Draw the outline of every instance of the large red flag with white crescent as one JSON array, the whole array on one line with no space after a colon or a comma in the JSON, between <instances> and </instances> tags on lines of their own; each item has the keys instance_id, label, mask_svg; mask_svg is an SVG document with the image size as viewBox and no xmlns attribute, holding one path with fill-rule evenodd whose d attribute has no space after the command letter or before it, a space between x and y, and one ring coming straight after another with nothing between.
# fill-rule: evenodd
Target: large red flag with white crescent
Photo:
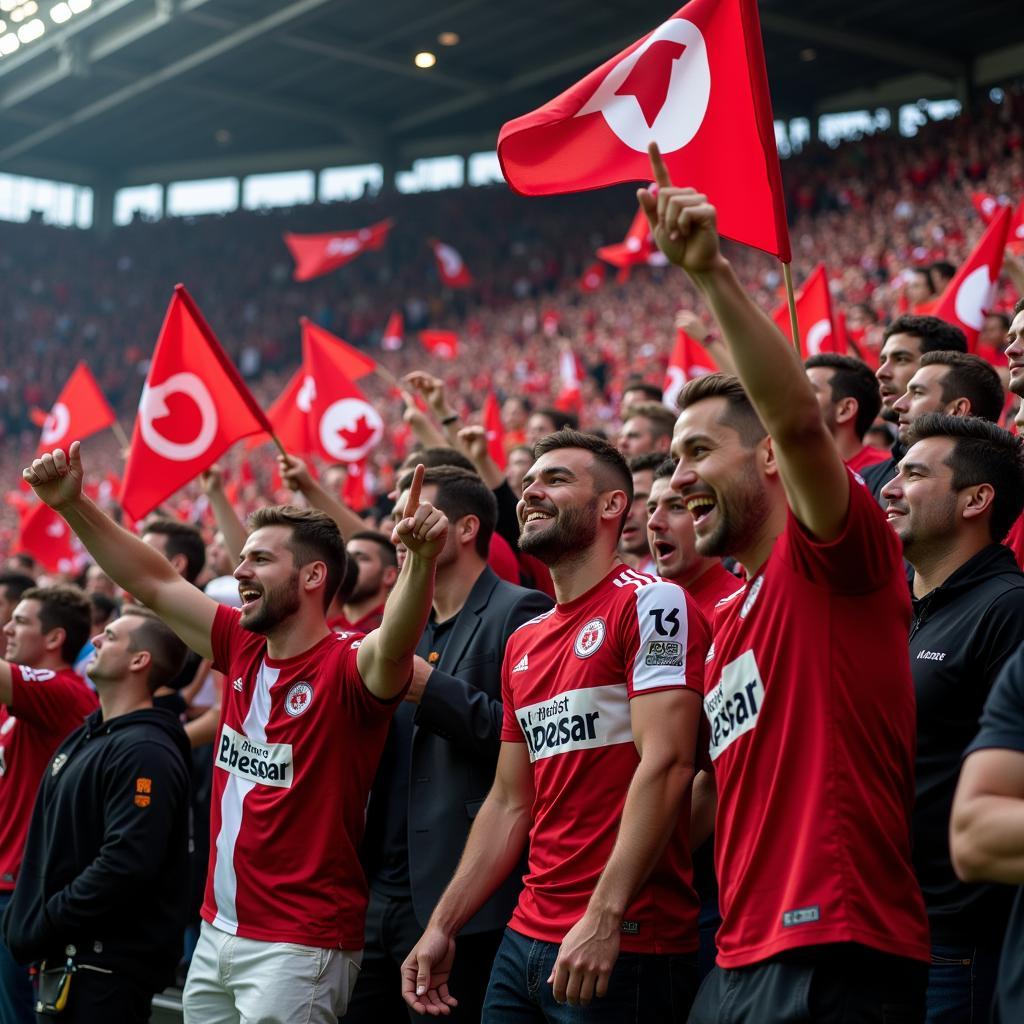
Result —
<instances>
[{"instance_id":1,"label":"large red flag with white crescent","mask_svg":"<svg viewBox=\"0 0 1024 1024\"><path fill-rule=\"evenodd\" d=\"M382 249L394 221L385 220L357 230L311 234L285 233L284 240L292 254L296 264L293 276L295 281L305 281L330 272L348 263L364 252Z\"/></svg>"},{"instance_id":2,"label":"large red flag with white crescent","mask_svg":"<svg viewBox=\"0 0 1024 1024\"><path fill-rule=\"evenodd\" d=\"M719 230L725 236L790 261L790 245L756 0L691 0L667 21L545 105L502 126L497 149L505 179L516 191L529 195L565 193L649 179L648 143L658 144L674 184L703 191L717 208Z\"/></svg>"},{"instance_id":3,"label":"large red flag with white crescent","mask_svg":"<svg viewBox=\"0 0 1024 1024\"><path fill-rule=\"evenodd\" d=\"M466 288L474 285L474 279L458 251L452 246L440 241L434 240L429 243L434 253L438 275L443 285L450 288Z\"/></svg>"},{"instance_id":4,"label":"large red flag with white crescent","mask_svg":"<svg viewBox=\"0 0 1024 1024\"><path fill-rule=\"evenodd\" d=\"M795 294L798 327L800 334L800 351L802 360L824 352L846 354L847 342L844 326L838 322L833 310L826 271L823 264L818 264L802 286ZM788 304L784 303L773 312L773 320L785 336L793 342Z\"/></svg>"},{"instance_id":5,"label":"large red flag with white crescent","mask_svg":"<svg viewBox=\"0 0 1024 1024\"><path fill-rule=\"evenodd\" d=\"M1014 211L1010 206L1000 206L974 249L933 305L932 315L960 327L966 334L970 351L974 352L986 312L991 308L997 281L1000 275Z\"/></svg>"},{"instance_id":6,"label":"large red flag with white crescent","mask_svg":"<svg viewBox=\"0 0 1024 1024\"><path fill-rule=\"evenodd\" d=\"M37 454L60 447L66 450L73 440L81 440L110 426L117 420L114 413L85 362L78 363L44 420Z\"/></svg>"},{"instance_id":7,"label":"large red flag with white crescent","mask_svg":"<svg viewBox=\"0 0 1024 1024\"><path fill-rule=\"evenodd\" d=\"M137 521L204 470L240 438L272 429L266 417L183 285L176 286L159 335L141 397L126 464L121 499L123 507Z\"/></svg>"}]
</instances>

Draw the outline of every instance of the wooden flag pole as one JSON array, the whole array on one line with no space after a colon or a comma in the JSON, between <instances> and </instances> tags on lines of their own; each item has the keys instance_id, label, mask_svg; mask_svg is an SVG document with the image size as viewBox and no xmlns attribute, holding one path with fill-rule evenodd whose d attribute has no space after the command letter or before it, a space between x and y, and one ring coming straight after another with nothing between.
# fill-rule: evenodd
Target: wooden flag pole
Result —
<instances>
[{"instance_id":1,"label":"wooden flag pole","mask_svg":"<svg viewBox=\"0 0 1024 1024\"><path fill-rule=\"evenodd\" d=\"M130 446L130 441L119 421L115 419L111 425L111 428L115 435L115 437L122 450L122 458L124 458Z\"/></svg>"},{"instance_id":2,"label":"wooden flag pole","mask_svg":"<svg viewBox=\"0 0 1024 1024\"><path fill-rule=\"evenodd\" d=\"M380 377L388 384L394 388L401 390L401 386L398 380L388 369L377 363L375 368L374 373Z\"/></svg>"},{"instance_id":3,"label":"wooden flag pole","mask_svg":"<svg viewBox=\"0 0 1024 1024\"><path fill-rule=\"evenodd\" d=\"M799 354L800 349L800 340L796 308L796 303L790 263L782 263L786 288L791 330L794 346Z\"/></svg>"}]
</instances>

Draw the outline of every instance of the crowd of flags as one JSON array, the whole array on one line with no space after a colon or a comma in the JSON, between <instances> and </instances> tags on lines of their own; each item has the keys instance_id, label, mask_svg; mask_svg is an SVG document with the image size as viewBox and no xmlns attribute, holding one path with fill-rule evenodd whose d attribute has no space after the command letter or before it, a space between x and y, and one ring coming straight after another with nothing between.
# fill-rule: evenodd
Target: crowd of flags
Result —
<instances>
[{"instance_id":1,"label":"crowd of flags","mask_svg":"<svg viewBox=\"0 0 1024 1024\"><path fill-rule=\"evenodd\" d=\"M791 262L791 251L756 0L691 0L671 18L543 106L504 125L498 137L498 156L508 185L524 195L549 195L649 180L648 142L656 140L673 181L697 188L716 208L720 234ZM127 518L139 520L192 480L242 438L252 447L270 438L291 454L350 464L348 499L358 509L367 457L382 438L385 424L358 384L372 373L390 378L375 360L306 318L300 321L302 364L266 413L257 403L184 286L177 285L155 346L126 457L123 479L111 474L94 486L97 496L117 495ZM1024 252L1024 200L1015 208L980 192L972 198L986 231L944 292L924 309L962 327L974 347L1000 273L1005 247ZM49 412L39 411L41 453L120 425L85 362L78 364ZM794 294L799 337L794 340L788 306L783 302L772 317L805 358L820 352L859 352L833 307L827 269L820 263ZM312 234L285 233L284 241L294 260L294 281L307 282L385 247L395 222L385 219L358 229ZM18 544L54 571L65 571L74 561L70 532L60 516L18 491L7 496L21 516ZM640 209L622 241L600 247L576 284L584 294L603 288L611 265L622 283L636 266L665 263ZM664 383L665 402L671 406L685 381L718 368L704 346L679 328ZM457 249L447 241L429 238L438 282L448 289L473 289L476 280ZM584 372L577 354L563 341L559 353L559 408L579 410ZM459 335L450 329L428 328L417 332L422 349L444 362L459 358ZM489 450L500 466L506 461L497 396L487 393L482 412ZM391 314L380 342L384 351L400 350L407 340L403 314Z\"/></svg>"}]
</instances>

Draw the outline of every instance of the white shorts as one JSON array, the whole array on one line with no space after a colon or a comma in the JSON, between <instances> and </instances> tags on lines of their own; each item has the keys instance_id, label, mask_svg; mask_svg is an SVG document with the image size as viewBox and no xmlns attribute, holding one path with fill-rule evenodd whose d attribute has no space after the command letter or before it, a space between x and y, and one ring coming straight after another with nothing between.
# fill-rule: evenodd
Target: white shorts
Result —
<instances>
[{"instance_id":1,"label":"white shorts","mask_svg":"<svg viewBox=\"0 0 1024 1024\"><path fill-rule=\"evenodd\" d=\"M204 920L183 993L184 1024L335 1024L345 1012L358 975L363 952L255 940L237 937L212 926Z\"/></svg>"}]
</instances>

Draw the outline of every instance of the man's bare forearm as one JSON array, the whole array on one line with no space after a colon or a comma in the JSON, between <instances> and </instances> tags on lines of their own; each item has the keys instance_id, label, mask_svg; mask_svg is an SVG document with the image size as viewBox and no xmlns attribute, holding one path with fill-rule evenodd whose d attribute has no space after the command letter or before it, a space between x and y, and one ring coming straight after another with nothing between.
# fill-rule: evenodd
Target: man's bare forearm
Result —
<instances>
[{"instance_id":1,"label":"man's bare forearm","mask_svg":"<svg viewBox=\"0 0 1024 1024\"><path fill-rule=\"evenodd\" d=\"M1024 885L1024 798L996 795L977 795L962 805L955 805L951 823L951 847L958 874L967 881L993 881L1013 885Z\"/></svg>"},{"instance_id":2,"label":"man's bare forearm","mask_svg":"<svg viewBox=\"0 0 1024 1024\"><path fill-rule=\"evenodd\" d=\"M223 489L217 488L208 493L208 497L217 527L223 536L225 547L233 562L237 563L241 558L241 553L248 535L246 528L236 512Z\"/></svg>"}]
</instances>

